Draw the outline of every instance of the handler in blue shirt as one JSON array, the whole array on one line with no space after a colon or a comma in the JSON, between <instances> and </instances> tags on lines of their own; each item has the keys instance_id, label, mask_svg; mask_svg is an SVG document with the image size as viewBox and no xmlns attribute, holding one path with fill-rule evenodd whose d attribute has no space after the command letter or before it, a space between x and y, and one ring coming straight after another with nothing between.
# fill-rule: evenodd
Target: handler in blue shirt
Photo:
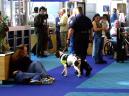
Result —
<instances>
[{"instance_id":1,"label":"handler in blue shirt","mask_svg":"<svg viewBox=\"0 0 129 96\"><path fill-rule=\"evenodd\" d=\"M68 46L69 45L73 45L71 46L73 51L72 52L72 53L77 55L78 56L82 59L80 70L81 70L81 74L83 74L83 70L84 68L86 72L86 76L89 76L91 72L92 69L89 64L88 64L84 62L83 62L86 58L88 45L89 43L89 33L92 28L92 23L90 19L83 14L83 11L81 7L78 7L74 10L76 10L76 15L70 23L69 26L67 41ZM72 42L70 42L70 39L72 39ZM68 44L71 43L73 44Z\"/></svg>"}]
</instances>

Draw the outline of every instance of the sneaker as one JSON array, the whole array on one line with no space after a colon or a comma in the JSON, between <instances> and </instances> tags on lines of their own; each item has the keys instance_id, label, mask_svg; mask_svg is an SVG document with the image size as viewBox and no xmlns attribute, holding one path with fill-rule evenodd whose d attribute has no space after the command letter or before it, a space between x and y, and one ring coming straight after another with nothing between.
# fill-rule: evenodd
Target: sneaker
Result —
<instances>
[{"instance_id":1,"label":"sneaker","mask_svg":"<svg viewBox=\"0 0 129 96\"><path fill-rule=\"evenodd\" d=\"M54 79L53 77L49 75L48 74L46 78L51 79L54 81L55 81L55 77Z\"/></svg>"},{"instance_id":2,"label":"sneaker","mask_svg":"<svg viewBox=\"0 0 129 96\"><path fill-rule=\"evenodd\" d=\"M42 84L42 82L38 80L32 80L31 79L30 84Z\"/></svg>"},{"instance_id":3,"label":"sneaker","mask_svg":"<svg viewBox=\"0 0 129 96\"><path fill-rule=\"evenodd\" d=\"M48 83L48 85L53 83L53 80L51 79L46 78L42 78L41 80L42 84L43 84L47 85Z\"/></svg>"},{"instance_id":4,"label":"sneaker","mask_svg":"<svg viewBox=\"0 0 129 96\"><path fill-rule=\"evenodd\" d=\"M54 82L55 80L55 78L54 78L50 76L46 78L53 80Z\"/></svg>"}]
</instances>

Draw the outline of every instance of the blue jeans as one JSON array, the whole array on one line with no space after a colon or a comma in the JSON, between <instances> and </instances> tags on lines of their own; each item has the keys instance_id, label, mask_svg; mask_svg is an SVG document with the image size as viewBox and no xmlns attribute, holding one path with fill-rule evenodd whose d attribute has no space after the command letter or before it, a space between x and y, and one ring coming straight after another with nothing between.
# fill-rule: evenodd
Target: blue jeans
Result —
<instances>
[{"instance_id":1,"label":"blue jeans","mask_svg":"<svg viewBox=\"0 0 129 96\"><path fill-rule=\"evenodd\" d=\"M74 54L74 50L73 41L74 43L73 35L70 39L69 52L69 53Z\"/></svg>"},{"instance_id":2,"label":"blue jeans","mask_svg":"<svg viewBox=\"0 0 129 96\"><path fill-rule=\"evenodd\" d=\"M31 63L27 72L18 71L15 77L15 78L18 82L22 82L23 80L28 79L39 80L44 77L48 76L47 72L41 62L37 61L35 61Z\"/></svg>"},{"instance_id":3,"label":"blue jeans","mask_svg":"<svg viewBox=\"0 0 129 96\"><path fill-rule=\"evenodd\" d=\"M102 55L103 45L104 41L102 37L99 37L95 36L94 39L94 47L93 45L94 49L93 47L94 53L93 53L95 61L95 62L99 62L103 60L103 53Z\"/></svg>"}]
</instances>

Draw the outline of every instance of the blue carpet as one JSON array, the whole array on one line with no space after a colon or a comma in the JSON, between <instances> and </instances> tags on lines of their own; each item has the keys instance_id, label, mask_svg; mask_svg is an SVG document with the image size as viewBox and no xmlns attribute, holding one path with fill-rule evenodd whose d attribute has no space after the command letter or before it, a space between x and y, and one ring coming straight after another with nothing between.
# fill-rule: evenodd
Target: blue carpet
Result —
<instances>
[{"instance_id":1,"label":"blue carpet","mask_svg":"<svg viewBox=\"0 0 129 96\"><path fill-rule=\"evenodd\" d=\"M107 89L111 88L109 89L129 89L129 66L128 68L129 64L129 61L124 62L126 63L117 63L115 62L104 69L102 70L98 73L92 78L91 78L84 82L76 88L96 88Z\"/></svg>"},{"instance_id":2,"label":"blue carpet","mask_svg":"<svg viewBox=\"0 0 129 96\"><path fill-rule=\"evenodd\" d=\"M94 92L72 92L65 95L66 96L129 96L129 93L106 93L102 92L100 93Z\"/></svg>"},{"instance_id":3,"label":"blue carpet","mask_svg":"<svg viewBox=\"0 0 129 96\"><path fill-rule=\"evenodd\" d=\"M63 70L63 66L59 63L59 59L55 58L52 54L52 56L45 58L38 58L39 60L43 62L43 64L48 71L50 75L51 75L56 78L56 80L54 84L50 85L15 85L5 86L1 85L0 88L0 93L3 95L0 95L1 96L66 96L64 95L73 92L104 92L104 90L102 89L98 89L94 88L92 89L84 88L77 88L77 86L78 86L84 82L89 80L95 76L96 76L97 73L102 72L100 71L106 69L106 67L110 66L110 64L114 61L111 59L108 58L110 57L106 57L104 58L108 61L107 64L100 65L94 64L94 62L90 55L87 58L88 62L89 62L93 69L91 76L87 77L82 76L81 78L77 78L74 74L74 69L72 67L68 69L68 71L69 73L67 78L62 76L61 75L61 71ZM119 91L121 92L129 92L127 91L129 90L123 89ZM118 90L114 90L113 91L112 89L107 91L111 92L118 92ZM38 57L32 57L32 59L36 59ZM77 96L82 96L80 95L79 95ZM98 83L97 81L96 83ZM86 94L85 96L87 96ZM96 96L95 94L94 96Z\"/></svg>"},{"instance_id":4,"label":"blue carpet","mask_svg":"<svg viewBox=\"0 0 129 96\"><path fill-rule=\"evenodd\" d=\"M46 70L50 70L58 67L61 66L61 65L58 58L56 58L53 54L47 57L41 58L37 58L37 57L32 55L32 57L31 55L32 60L38 60L42 62L46 69Z\"/></svg>"}]
</instances>

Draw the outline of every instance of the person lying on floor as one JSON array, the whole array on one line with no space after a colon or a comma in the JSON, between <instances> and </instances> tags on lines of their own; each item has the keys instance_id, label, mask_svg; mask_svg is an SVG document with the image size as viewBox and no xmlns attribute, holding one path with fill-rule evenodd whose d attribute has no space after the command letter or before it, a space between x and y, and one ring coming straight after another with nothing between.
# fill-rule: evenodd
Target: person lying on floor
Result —
<instances>
[{"instance_id":1,"label":"person lying on floor","mask_svg":"<svg viewBox=\"0 0 129 96\"><path fill-rule=\"evenodd\" d=\"M48 75L48 74L44 67L40 61L32 61L28 55L27 46L23 44L21 44L21 46L20 44L14 53L11 57L10 62L10 77L13 77L15 81L19 83L36 84L52 84L55 79L56 78L51 77L53 76Z\"/></svg>"}]
</instances>

